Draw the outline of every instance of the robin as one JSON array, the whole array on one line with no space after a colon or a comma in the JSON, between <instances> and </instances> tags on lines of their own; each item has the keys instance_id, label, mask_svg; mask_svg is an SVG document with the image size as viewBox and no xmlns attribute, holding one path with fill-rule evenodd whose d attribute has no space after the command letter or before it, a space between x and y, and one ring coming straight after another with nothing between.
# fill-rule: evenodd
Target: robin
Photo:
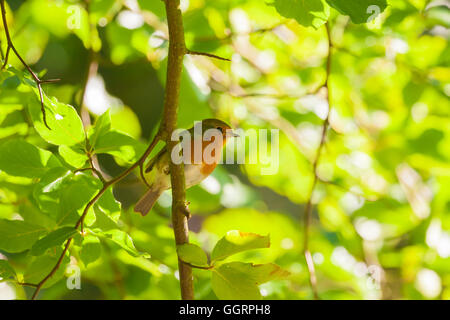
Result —
<instances>
[{"instance_id":1,"label":"robin","mask_svg":"<svg viewBox=\"0 0 450 320\"><path fill-rule=\"evenodd\" d=\"M215 119L206 119L200 122L200 133L195 126L183 132L189 135L190 150L186 153L182 150L180 154L182 155L184 164L185 180L186 189L198 184L211 174L221 159L222 149L226 144L227 138L240 136L233 132L230 126L221 120ZM169 165L169 153L166 146L149 162L145 170L145 179L149 182L150 188L141 198L135 206L134 211L139 212L144 216L150 211L157 200L164 191L171 188ZM201 159L196 152L196 145L201 147ZM176 162L172 156L172 161Z\"/></svg>"}]
</instances>

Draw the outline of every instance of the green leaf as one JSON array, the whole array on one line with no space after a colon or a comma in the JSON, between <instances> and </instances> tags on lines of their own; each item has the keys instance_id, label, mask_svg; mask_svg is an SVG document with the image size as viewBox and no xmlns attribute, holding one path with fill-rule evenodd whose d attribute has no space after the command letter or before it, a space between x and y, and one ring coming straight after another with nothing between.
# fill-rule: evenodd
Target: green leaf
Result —
<instances>
[{"instance_id":1,"label":"green leaf","mask_svg":"<svg viewBox=\"0 0 450 320\"><path fill-rule=\"evenodd\" d=\"M72 177L72 173L66 168L60 167L56 167L49 170L40 180L35 186L33 192L33 196L41 210L46 213L50 213L55 219L59 206L60 196L60 192L63 187Z\"/></svg>"},{"instance_id":2,"label":"green leaf","mask_svg":"<svg viewBox=\"0 0 450 320\"><path fill-rule=\"evenodd\" d=\"M43 238L39 240L35 243L31 249L31 254L36 256L44 254L46 250L54 247L62 245L64 241L76 234L77 230L72 227L63 227L52 232Z\"/></svg>"},{"instance_id":3,"label":"green leaf","mask_svg":"<svg viewBox=\"0 0 450 320\"><path fill-rule=\"evenodd\" d=\"M143 256L145 257L149 257L149 255L144 253L144 254L138 252L130 235L123 231L119 230L111 230L104 232L98 232L90 231L92 234L112 241L126 251L131 255L135 257Z\"/></svg>"},{"instance_id":4,"label":"green leaf","mask_svg":"<svg viewBox=\"0 0 450 320\"><path fill-rule=\"evenodd\" d=\"M81 147L77 145L78 146L72 146L70 147L65 145L61 145L58 149L59 153L64 160L70 165L76 168L82 168L88 159L87 155Z\"/></svg>"},{"instance_id":5,"label":"green leaf","mask_svg":"<svg viewBox=\"0 0 450 320\"><path fill-rule=\"evenodd\" d=\"M46 119L51 131L44 124L40 101L36 99L30 99L29 104L29 110L35 129L42 138L51 144L72 146L82 142L85 140L85 134L82 122L76 111L72 106L59 102L55 99L51 101L44 93L44 102L46 113Z\"/></svg>"},{"instance_id":6,"label":"green leaf","mask_svg":"<svg viewBox=\"0 0 450 320\"><path fill-rule=\"evenodd\" d=\"M11 175L32 178L43 176L48 170L48 168L59 166L60 164L57 158L50 152L39 148L23 140L10 140L0 145L0 169Z\"/></svg>"},{"instance_id":7,"label":"green leaf","mask_svg":"<svg viewBox=\"0 0 450 320\"><path fill-rule=\"evenodd\" d=\"M228 300L254 300L261 299L262 297L259 290L258 285L273 280L285 279L289 276L288 272L283 270L278 266L274 264L270 264L254 265L249 263L235 262L227 263L213 269L212 278L212 287L214 292L219 299Z\"/></svg>"},{"instance_id":8,"label":"green leaf","mask_svg":"<svg viewBox=\"0 0 450 320\"><path fill-rule=\"evenodd\" d=\"M95 222L92 226L92 228L98 228L104 231L119 229L119 227L115 221L100 208L99 208L98 204L94 204L94 212L96 217L96 221Z\"/></svg>"},{"instance_id":9,"label":"green leaf","mask_svg":"<svg viewBox=\"0 0 450 320\"><path fill-rule=\"evenodd\" d=\"M180 259L185 262L191 264L195 266L205 267L209 266L208 264L208 260L206 254L199 246L192 244L183 244L177 246L177 252Z\"/></svg>"},{"instance_id":10,"label":"green leaf","mask_svg":"<svg viewBox=\"0 0 450 320\"><path fill-rule=\"evenodd\" d=\"M95 146L99 137L103 136L109 132L111 128L111 117L110 112L108 109L107 111L97 118L97 119L94 126L90 128L89 132L88 133L89 142L91 146Z\"/></svg>"},{"instance_id":11,"label":"green leaf","mask_svg":"<svg viewBox=\"0 0 450 320\"><path fill-rule=\"evenodd\" d=\"M80 255L83 262L86 267L91 263L94 262L100 257L102 249L101 247L100 240L95 236L91 235L87 235L83 237L82 249L81 247Z\"/></svg>"},{"instance_id":12,"label":"green leaf","mask_svg":"<svg viewBox=\"0 0 450 320\"><path fill-rule=\"evenodd\" d=\"M0 260L0 279L3 280L7 280L11 278L16 278L16 273L14 269L11 266L8 261L4 260Z\"/></svg>"},{"instance_id":13,"label":"green leaf","mask_svg":"<svg viewBox=\"0 0 450 320\"><path fill-rule=\"evenodd\" d=\"M0 250L12 253L21 252L26 250L32 247L32 246L46 230L43 227L30 224L23 221L15 220L10 220L0 219Z\"/></svg>"},{"instance_id":14,"label":"green leaf","mask_svg":"<svg viewBox=\"0 0 450 320\"><path fill-rule=\"evenodd\" d=\"M128 135L136 139L138 139L141 135L141 131L142 131L139 119L132 109L126 106L124 106L119 109L114 111L111 115L111 128Z\"/></svg>"},{"instance_id":15,"label":"green leaf","mask_svg":"<svg viewBox=\"0 0 450 320\"><path fill-rule=\"evenodd\" d=\"M268 248L270 245L270 236L262 236L257 234L251 233L247 233L241 232L237 230L233 230L228 232L225 236L218 241L213 250L211 257L212 261L222 260L232 255L243 251L261 248Z\"/></svg>"},{"instance_id":16,"label":"green leaf","mask_svg":"<svg viewBox=\"0 0 450 320\"><path fill-rule=\"evenodd\" d=\"M311 26L315 28L318 28L324 24L328 19L330 12L329 6L325 2L325 0L275 0L274 5L279 14L287 18L292 18L302 25L307 27Z\"/></svg>"},{"instance_id":17,"label":"green leaf","mask_svg":"<svg viewBox=\"0 0 450 320\"><path fill-rule=\"evenodd\" d=\"M125 134L112 130L101 136L99 136L94 147L95 153L106 153L118 158L125 162L130 163L136 161L143 153L145 149L145 145Z\"/></svg>"},{"instance_id":18,"label":"green leaf","mask_svg":"<svg viewBox=\"0 0 450 320\"><path fill-rule=\"evenodd\" d=\"M24 282L31 283L38 283L44 279L50 272L56 264L62 252L61 248L54 253L50 253L41 256L35 257L32 261L27 267L24 274ZM67 264L70 262L69 255L70 254L66 253L59 268L56 271L45 283L42 288L47 288L51 286L61 279L63 278Z\"/></svg>"},{"instance_id":19,"label":"green leaf","mask_svg":"<svg viewBox=\"0 0 450 320\"><path fill-rule=\"evenodd\" d=\"M107 189L103 194L96 203L97 208L100 210L116 223L117 223L120 217L121 211L121 204L115 199L112 188Z\"/></svg>"},{"instance_id":20,"label":"green leaf","mask_svg":"<svg viewBox=\"0 0 450 320\"><path fill-rule=\"evenodd\" d=\"M386 9L387 5L386 0L360 0L356 1L342 0L326 0L329 5L337 10L342 14L350 16L352 22L358 24L370 22Z\"/></svg>"},{"instance_id":21,"label":"green leaf","mask_svg":"<svg viewBox=\"0 0 450 320\"><path fill-rule=\"evenodd\" d=\"M56 218L58 226L73 225L78 220L88 202L94 197L96 193L102 186L100 181L89 175L77 173L72 178L64 187L60 192L59 205Z\"/></svg>"}]
</instances>

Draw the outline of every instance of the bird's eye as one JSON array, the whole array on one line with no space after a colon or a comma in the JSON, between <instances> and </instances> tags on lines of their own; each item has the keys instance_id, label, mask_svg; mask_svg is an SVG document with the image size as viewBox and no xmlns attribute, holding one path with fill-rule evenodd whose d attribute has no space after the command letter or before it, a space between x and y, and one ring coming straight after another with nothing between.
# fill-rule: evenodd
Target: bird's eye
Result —
<instances>
[{"instance_id":1,"label":"bird's eye","mask_svg":"<svg viewBox=\"0 0 450 320\"><path fill-rule=\"evenodd\" d=\"M224 128L220 127L215 128L218 129L223 135L223 129Z\"/></svg>"}]
</instances>

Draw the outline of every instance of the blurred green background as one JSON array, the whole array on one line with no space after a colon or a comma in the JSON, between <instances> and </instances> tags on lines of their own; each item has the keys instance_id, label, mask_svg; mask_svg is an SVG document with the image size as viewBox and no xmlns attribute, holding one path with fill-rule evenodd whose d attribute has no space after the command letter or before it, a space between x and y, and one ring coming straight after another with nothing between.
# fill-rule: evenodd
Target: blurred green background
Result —
<instances>
[{"instance_id":1,"label":"blurred green background","mask_svg":"<svg viewBox=\"0 0 450 320\"><path fill-rule=\"evenodd\" d=\"M330 82L331 104L330 127L318 169L321 180L314 191L310 247L316 267L319 296L324 299L450 299L450 47L448 43L450 15L447 1L389 0L387 9L372 23L355 24L331 8L329 23L333 43ZM210 252L215 242L231 229L271 235L271 247L242 253L234 258L244 262L263 263L274 262L292 274L288 280L272 281L260 287L262 297L269 299L312 299L308 273L303 253L303 214L313 179L312 162L320 141L322 126L329 104L321 87L327 75L328 42L325 27L304 27L295 20L283 18L274 7L259 0L182 0L181 4L187 48L230 58L231 62L191 55L185 56L178 125L187 129L196 120L212 117L221 119L240 129L279 129L279 171L273 175L260 174L264 164L221 165L201 184L186 191L193 217L189 222L192 242ZM93 123L98 116L110 109L112 127L146 144L158 128L162 113L168 44L168 35L163 2L154 0L93 0L87 1L7 0L7 18L14 44L27 63L45 79L61 78L58 83L42 85L45 93L80 110L81 99L90 115L82 120ZM122 205L118 225L131 236L138 251L150 253L151 258L134 257L112 242L102 242L95 260L87 265L76 245L70 250L70 263L81 267L81 290L68 290L63 274L39 294L41 299L178 299L177 260L170 220L170 192L164 194L153 211L144 218L134 213L132 207L146 189L136 173L114 186L114 196ZM40 180L18 177L0 170L0 218L30 221L50 228L33 198L34 185ZM39 136L23 110L7 108L8 84L3 78L0 90L0 144L19 137L57 155L57 149ZM0 259L8 260L19 275L35 270L38 281L53 262L38 261L27 252L9 253L0 249ZM210 272L195 269L195 293L197 299L217 299L211 288ZM118 175L128 162L112 154L98 154L100 169L109 177ZM0 299L29 298L34 289L3 280L0 284ZM12 52L8 63L18 69L24 68ZM0 27L2 52L6 50L4 30Z\"/></svg>"}]
</instances>

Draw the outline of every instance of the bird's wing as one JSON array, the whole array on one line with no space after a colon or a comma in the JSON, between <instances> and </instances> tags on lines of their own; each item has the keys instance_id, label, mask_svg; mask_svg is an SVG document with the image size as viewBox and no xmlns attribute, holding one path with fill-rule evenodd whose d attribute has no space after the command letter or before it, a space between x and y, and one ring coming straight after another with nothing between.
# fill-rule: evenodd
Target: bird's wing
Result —
<instances>
[{"instance_id":1,"label":"bird's wing","mask_svg":"<svg viewBox=\"0 0 450 320\"><path fill-rule=\"evenodd\" d=\"M145 171L145 173L147 173L151 171L156 163L158 162L165 152L167 152L167 149L165 145L159 152L159 153L150 160Z\"/></svg>"}]
</instances>

